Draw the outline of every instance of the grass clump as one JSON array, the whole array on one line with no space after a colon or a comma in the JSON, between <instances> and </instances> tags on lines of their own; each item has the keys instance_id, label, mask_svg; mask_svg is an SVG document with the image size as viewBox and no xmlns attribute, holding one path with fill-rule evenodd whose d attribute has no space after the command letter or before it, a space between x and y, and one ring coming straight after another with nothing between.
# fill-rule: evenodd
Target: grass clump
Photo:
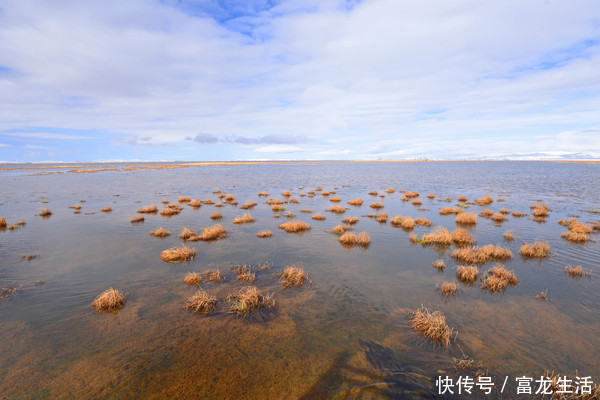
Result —
<instances>
[{"instance_id":1,"label":"grass clump","mask_svg":"<svg viewBox=\"0 0 600 400\"><path fill-rule=\"evenodd\" d=\"M224 216L221 213L217 212L213 212L210 217L210 218L214 220L220 219Z\"/></svg>"},{"instance_id":2,"label":"grass clump","mask_svg":"<svg viewBox=\"0 0 600 400\"><path fill-rule=\"evenodd\" d=\"M489 195L487 195L480 198L475 199L475 203L478 205L482 206L490 204L493 202L493 198Z\"/></svg>"},{"instance_id":3,"label":"grass clump","mask_svg":"<svg viewBox=\"0 0 600 400\"><path fill-rule=\"evenodd\" d=\"M179 262L189 261L190 259L194 258L196 254L196 249L185 246L181 246L179 247L174 247L163 251L160 256L160 259L166 262L172 263Z\"/></svg>"},{"instance_id":4,"label":"grass clump","mask_svg":"<svg viewBox=\"0 0 600 400\"><path fill-rule=\"evenodd\" d=\"M187 240L192 237L197 235L197 232L193 230L187 229L189 228L184 228L182 232L178 237L184 240Z\"/></svg>"},{"instance_id":5,"label":"grass clump","mask_svg":"<svg viewBox=\"0 0 600 400\"><path fill-rule=\"evenodd\" d=\"M223 275L218 268L214 270L207 270L202 273L203 276L207 277L207 282L212 283L218 283L225 279Z\"/></svg>"},{"instance_id":6,"label":"grass clump","mask_svg":"<svg viewBox=\"0 0 600 400\"><path fill-rule=\"evenodd\" d=\"M490 209L485 209L478 215L485 218L491 218L494 214L494 212Z\"/></svg>"},{"instance_id":7,"label":"grass clump","mask_svg":"<svg viewBox=\"0 0 600 400\"><path fill-rule=\"evenodd\" d=\"M188 240L195 241L212 241L225 238L227 235L226 229L222 227L222 225L218 224L204 229L201 235L192 237Z\"/></svg>"},{"instance_id":8,"label":"grass clump","mask_svg":"<svg viewBox=\"0 0 600 400\"><path fill-rule=\"evenodd\" d=\"M230 306L230 312L245 317L249 315L255 310L261 308L269 308L274 306L275 302L271 295L264 293L255 286L250 286L241 289L234 293L230 293L227 297L227 301Z\"/></svg>"},{"instance_id":9,"label":"grass clump","mask_svg":"<svg viewBox=\"0 0 600 400\"><path fill-rule=\"evenodd\" d=\"M363 200L359 198L355 198L347 202L347 204L354 206L361 206L363 204Z\"/></svg>"},{"instance_id":10,"label":"grass clump","mask_svg":"<svg viewBox=\"0 0 600 400\"><path fill-rule=\"evenodd\" d=\"M41 255L37 254L24 254L20 256L22 257L20 258L25 259L28 261L30 261L39 257Z\"/></svg>"},{"instance_id":11,"label":"grass clump","mask_svg":"<svg viewBox=\"0 0 600 400\"><path fill-rule=\"evenodd\" d=\"M382 213L376 213L378 214L374 215L375 221L379 222L380 223L387 223L388 215L388 214L384 212Z\"/></svg>"},{"instance_id":12,"label":"grass clump","mask_svg":"<svg viewBox=\"0 0 600 400\"><path fill-rule=\"evenodd\" d=\"M341 206L337 205L336 205L327 209L326 211L331 212L335 214L342 214L345 212L345 208Z\"/></svg>"},{"instance_id":13,"label":"grass clump","mask_svg":"<svg viewBox=\"0 0 600 400\"><path fill-rule=\"evenodd\" d=\"M198 208L201 207L202 203L199 199L193 199L187 203L189 207L190 206L194 208Z\"/></svg>"},{"instance_id":14,"label":"grass clump","mask_svg":"<svg viewBox=\"0 0 600 400\"><path fill-rule=\"evenodd\" d=\"M47 217L51 215L52 213L52 211L48 209L44 208L45 209L41 209L40 214L40 216L45 217Z\"/></svg>"},{"instance_id":15,"label":"grass clump","mask_svg":"<svg viewBox=\"0 0 600 400\"><path fill-rule=\"evenodd\" d=\"M505 267L498 263L497 265L488 270L482 280L481 288L486 289L492 292L504 291L507 287L509 285L513 286L517 284L518 280L515 275L513 271L508 271Z\"/></svg>"},{"instance_id":16,"label":"grass clump","mask_svg":"<svg viewBox=\"0 0 600 400\"><path fill-rule=\"evenodd\" d=\"M432 224L431 220L428 219L423 217L419 217L415 219L415 224L421 226L426 226L428 227L432 225Z\"/></svg>"},{"instance_id":17,"label":"grass clump","mask_svg":"<svg viewBox=\"0 0 600 400\"><path fill-rule=\"evenodd\" d=\"M353 225L357 223L359 221L357 217L347 217L343 219L342 222L346 224Z\"/></svg>"},{"instance_id":18,"label":"grass clump","mask_svg":"<svg viewBox=\"0 0 600 400\"><path fill-rule=\"evenodd\" d=\"M490 217L494 222L499 223L503 222L507 219L504 214L500 213L495 213Z\"/></svg>"},{"instance_id":19,"label":"grass clump","mask_svg":"<svg viewBox=\"0 0 600 400\"><path fill-rule=\"evenodd\" d=\"M204 203L202 204L209 205L215 204L215 202L209 198L208 198L202 202Z\"/></svg>"},{"instance_id":20,"label":"grass clump","mask_svg":"<svg viewBox=\"0 0 600 400\"><path fill-rule=\"evenodd\" d=\"M262 231L257 233L256 236L260 238L267 238L272 236L272 232L268 230L266 231Z\"/></svg>"},{"instance_id":21,"label":"grass clump","mask_svg":"<svg viewBox=\"0 0 600 400\"><path fill-rule=\"evenodd\" d=\"M564 270L564 272L568 274L569 276L573 278L590 277L591 275L591 271L587 271L583 270L582 266L580 265L576 267L572 267L571 265L567 265Z\"/></svg>"},{"instance_id":22,"label":"grass clump","mask_svg":"<svg viewBox=\"0 0 600 400\"><path fill-rule=\"evenodd\" d=\"M349 247L357 246L365 248L370 245L370 239L369 235L365 232L361 232L360 234L356 234L351 232L346 232L339 237L339 242L343 245Z\"/></svg>"},{"instance_id":23,"label":"grass clump","mask_svg":"<svg viewBox=\"0 0 600 400\"><path fill-rule=\"evenodd\" d=\"M504 240L509 241L510 241L514 240L514 236L510 231L506 231L503 235Z\"/></svg>"},{"instance_id":24,"label":"grass clump","mask_svg":"<svg viewBox=\"0 0 600 400\"><path fill-rule=\"evenodd\" d=\"M194 295L187 299L183 307L185 310L194 311L201 314L207 314L211 312L216 309L217 301L217 297L209 295L205 290L199 289Z\"/></svg>"},{"instance_id":25,"label":"grass clump","mask_svg":"<svg viewBox=\"0 0 600 400\"><path fill-rule=\"evenodd\" d=\"M549 214L549 209L547 205L543 203L535 203L531 205L531 207L532 213L534 217L542 218L546 218Z\"/></svg>"},{"instance_id":26,"label":"grass clump","mask_svg":"<svg viewBox=\"0 0 600 400\"><path fill-rule=\"evenodd\" d=\"M126 301L126 297L123 293L118 290L110 288L100 294L91 304L92 308L99 312L106 311L113 311L117 310L123 306Z\"/></svg>"},{"instance_id":27,"label":"grass clump","mask_svg":"<svg viewBox=\"0 0 600 400\"><path fill-rule=\"evenodd\" d=\"M314 215L313 214L312 219L321 221L326 219L326 216L322 214L319 213Z\"/></svg>"},{"instance_id":28,"label":"grass clump","mask_svg":"<svg viewBox=\"0 0 600 400\"><path fill-rule=\"evenodd\" d=\"M445 207L439 210L439 214L442 215L459 214L463 212L463 210L459 208L447 207Z\"/></svg>"},{"instance_id":29,"label":"grass clump","mask_svg":"<svg viewBox=\"0 0 600 400\"><path fill-rule=\"evenodd\" d=\"M474 240L469 233L469 232L464 229L460 228L455 230L451 233L451 238L455 245L460 246L464 246L471 245L474 241Z\"/></svg>"},{"instance_id":30,"label":"grass clump","mask_svg":"<svg viewBox=\"0 0 600 400\"><path fill-rule=\"evenodd\" d=\"M140 209L136 212L144 214L145 213L149 214L158 212L158 209L156 205L152 205Z\"/></svg>"},{"instance_id":31,"label":"grass clump","mask_svg":"<svg viewBox=\"0 0 600 400\"><path fill-rule=\"evenodd\" d=\"M145 218L144 217L143 215L139 215L132 217L130 220L131 223L138 223L143 222Z\"/></svg>"},{"instance_id":32,"label":"grass clump","mask_svg":"<svg viewBox=\"0 0 600 400\"><path fill-rule=\"evenodd\" d=\"M512 258L512 252L504 247L491 245L481 247L471 247L455 249L451 254L451 257L464 263L469 264L476 264L474 263L482 264L491 260L502 261Z\"/></svg>"},{"instance_id":33,"label":"grass clump","mask_svg":"<svg viewBox=\"0 0 600 400\"><path fill-rule=\"evenodd\" d=\"M457 291L457 284L453 282L449 282L445 281L440 286L436 286L436 289L440 291L440 293L446 296L455 296Z\"/></svg>"},{"instance_id":34,"label":"grass clump","mask_svg":"<svg viewBox=\"0 0 600 400\"><path fill-rule=\"evenodd\" d=\"M150 232L150 235L162 238L167 237L171 235L171 232L160 227L160 228Z\"/></svg>"},{"instance_id":35,"label":"grass clump","mask_svg":"<svg viewBox=\"0 0 600 400\"><path fill-rule=\"evenodd\" d=\"M510 214L514 217L518 217L516 218L526 216L527 214L517 211L514 211Z\"/></svg>"},{"instance_id":36,"label":"grass clump","mask_svg":"<svg viewBox=\"0 0 600 400\"><path fill-rule=\"evenodd\" d=\"M393 217L391 220L392 225L399 227L400 227L406 230L410 230L414 229L415 225L415 220L409 217L406 217L400 215Z\"/></svg>"},{"instance_id":37,"label":"grass clump","mask_svg":"<svg viewBox=\"0 0 600 400\"><path fill-rule=\"evenodd\" d=\"M178 202L183 203L187 203L191 201L191 198L187 196L179 196L178 198Z\"/></svg>"},{"instance_id":38,"label":"grass clump","mask_svg":"<svg viewBox=\"0 0 600 400\"><path fill-rule=\"evenodd\" d=\"M370 207L374 209L380 209L384 207L383 203L379 202L375 202L371 204L370 203Z\"/></svg>"},{"instance_id":39,"label":"grass clump","mask_svg":"<svg viewBox=\"0 0 600 400\"><path fill-rule=\"evenodd\" d=\"M341 201L340 197L332 197L328 200L331 202L337 202L337 203L341 202Z\"/></svg>"},{"instance_id":40,"label":"grass clump","mask_svg":"<svg viewBox=\"0 0 600 400\"><path fill-rule=\"evenodd\" d=\"M422 205L422 200L418 199L416 199L411 202L412 205L418 206Z\"/></svg>"},{"instance_id":41,"label":"grass clump","mask_svg":"<svg viewBox=\"0 0 600 400\"><path fill-rule=\"evenodd\" d=\"M467 225L471 225L476 224L477 220L477 216L475 213L469 212L462 212L464 213L459 213L456 217L455 222L458 224Z\"/></svg>"},{"instance_id":42,"label":"grass clump","mask_svg":"<svg viewBox=\"0 0 600 400\"><path fill-rule=\"evenodd\" d=\"M300 212L305 213L310 213L314 212L310 209L304 208L306 209L301 209Z\"/></svg>"},{"instance_id":43,"label":"grass clump","mask_svg":"<svg viewBox=\"0 0 600 400\"><path fill-rule=\"evenodd\" d=\"M1 228L5 228L7 227L7 223L5 218L4 217L0 217L0 230Z\"/></svg>"},{"instance_id":44,"label":"grass clump","mask_svg":"<svg viewBox=\"0 0 600 400\"><path fill-rule=\"evenodd\" d=\"M162 209L160 213L161 216L170 216L179 214L181 210L176 209L176 208L167 207L163 209Z\"/></svg>"},{"instance_id":45,"label":"grass clump","mask_svg":"<svg viewBox=\"0 0 600 400\"><path fill-rule=\"evenodd\" d=\"M110 207L105 207L101 209L101 212L103 212L107 213L112 212L112 208Z\"/></svg>"},{"instance_id":46,"label":"grass clump","mask_svg":"<svg viewBox=\"0 0 600 400\"><path fill-rule=\"evenodd\" d=\"M446 266L445 262L442 260L440 259L433 262L432 265L434 267L440 271L442 271Z\"/></svg>"},{"instance_id":47,"label":"grass clump","mask_svg":"<svg viewBox=\"0 0 600 400\"><path fill-rule=\"evenodd\" d=\"M378 192L374 190L371 190L368 194L372 196L377 196L378 194Z\"/></svg>"},{"instance_id":48,"label":"grass clump","mask_svg":"<svg viewBox=\"0 0 600 400\"><path fill-rule=\"evenodd\" d=\"M233 221L234 224L239 224L252 223L254 222L254 218L248 214L245 214L241 217L235 218Z\"/></svg>"},{"instance_id":49,"label":"grass clump","mask_svg":"<svg viewBox=\"0 0 600 400\"><path fill-rule=\"evenodd\" d=\"M273 212L285 211L285 207L283 205L279 204L273 204L271 208Z\"/></svg>"},{"instance_id":50,"label":"grass clump","mask_svg":"<svg viewBox=\"0 0 600 400\"><path fill-rule=\"evenodd\" d=\"M284 230L289 233L296 233L306 231L311 229L310 225L304 222L300 221L291 221L282 224L278 226L279 228Z\"/></svg>"},{"instance_id":51,"label":"grass clump","mask_svg":"<svg viewBox=\"0 0 600 400\"><path fill-rule=\"evenodd\" d=\"M449 245L453 242L450 234L446 228L439 225L432 233L426 234L422 236L421 243L425 245L428 244Z\"/></svg>"},{"instance_id":52,"label":"grass clump","mask_svg":"<svg viewBox=\"0 0 600 400\"><path fill-rule=\"evenodd\" d=\"M561 233L561 237L571 242L576 243L584 243L590 240L589 234L570 231L566 231Z\"/></svg>"},{"instance_id":53,"label":"grass clump","mask_svg":"<svg viewBox=\"0 0 600 400\"><path fill-rule=\"evenodd\" d=\"M246 201L246 202L242 204L241 209L250 209L256 206L257 204L256 202L252 201Z\"/></svg>"},{"instance_id":54,"label":"grass clump","mask_svg":"<svg viewBox=\"0 0 600 400\"><path fill-rule=\"evenodd\" d=\"M189 272L184 276L184 281L187 285L192 286L196 286L201 284L202 282L202 278L198 273L194 272Z\"/></svg>"},{"instance_id":55,"label":"grass clump","mask_svg":"<svg viewBox=\"0 0 600 400\"><path fill-rule=\"evenodd\" d=\"M446 347L449 345L453 333L453 329L448 327L445 321L445 316L439 311L432 312L428 309L422 306L421 308L413 312L410 319L410 324L413 329L424 336L431 341L439 342Z\"/></svg>"},{"instance_id":56,"label":"grass clump","mask_svg":"<svg viewBox=\"0 0 600 400\"><path fill-rule=\"evenodd\" d=\"M346 225L338 225L336 226L330 230L330 233L337 235L341 235L347 231L350 230L354 229Z\"/></svg>"},{"instance_id":57,"label":"grass clump","mask_svg":"<svg viewBox=\"0 0 600 400\"><path fill-rule=\"evenodd\" d=\"M520 249L520 253L523 257L530 258L546 258L549 254L549 244L546 242L535 242L532 244L525 242Z\"/></svg>"},{"instance_id":58,"label":"grass clump","mask_svg":"<svg viewBox=\"0 0 600 400\"><path fill-rule=\"evenodd\" d=\"M309 278L305 271L301 268L294 266L290 266L285 268L283 273L280 277L280 284L284 289L288 289L294 287L302 287L305 283L309 283Z\"/></svg>"},{"instance_id":59,"label":"grass clump","mask_svg":"<svg viewBox=\"0 0 600 400\"><path fill-rule=\"evenodd\" d=\"M461 282L470 284L474 283L478 275L478 270L476 267L472 266L466 266L462 265L457 268L457 269L456 273L457 277Z\"/></svg>"}]
</instances>

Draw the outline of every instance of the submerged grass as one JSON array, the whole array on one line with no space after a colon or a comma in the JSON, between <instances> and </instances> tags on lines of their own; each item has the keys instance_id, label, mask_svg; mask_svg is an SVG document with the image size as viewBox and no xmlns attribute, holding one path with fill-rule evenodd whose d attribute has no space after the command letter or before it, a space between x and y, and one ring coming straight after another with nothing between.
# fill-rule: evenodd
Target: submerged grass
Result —
<instances>
[{"instance_id":1,"label":"submerged grass","mask_svg":"<svg viewBox=\"0 0 600 400\"><path fill-rule=\"evenodd\" d=\"M513 286L517 284L518 280L514 274L514 271L508 271L502 264L498 264L488 270L482 280L481 288L488 290L492 292L504 291L507 287L509 285Z\"/></svg>"},{"instance_id":2,"label":"submerged grass","mask_svg":"<svg viewBox=\"0 0 600 400\"><path fill-rule=\"evenodd\" d=\"M114 311L119 309L125 304L126 300L126 295L118 290L110 288L100 294L91 304L92 308L99 312L106 311Z\"/></svg>"},{"instance_id":3,"label":"submerged grass","mask_svg":"<svg viewBox=\"0 0 600 400\"><path fill-rule=\"evenodd\" d=\"M413 329L425 336L428 340L432 341L439 342L446 347L450 344L451 338L453 333L453 329L448 327L445 321L445 316L439 311L432 312L428 309L422 306L422 307L413 312L410 319L410 324Z\"/></svg>"},{"instance_id":4,"label":"submerged grass","mask_svg":"<svg viewBox=\"0 0 600 400\"><path fill-rule=\"evenodd\" d=\"M194 295L187 299L183 307L186 310L194 311L200 314L206 314L211 312L216 309L217 302L217 298L208 294L205 290L199 289Z\"/></svg>"},{"instance_id":5,"label":"submerged grass","mask_svg":"<svg viewBox=\"0 0 600 400\"><path fill-rule=\"evenodd\" d=\"M436 286L436 289L440 291L440 293L446 296L455 296L457 292L457 284L453 282L449 282L445 281L440 286Z\"/></svg>"},{"instance_id":6,"label":"submerged grass","mask_svg":"<svg viewBox=\"0 0 600 400\"><path fill-rule=\"evenodd\" d=\"M309 279L308 275L303 269L296 266L290 266L285 268L283 273L280 277L280 284L284 289L288 289L294 287L301 287L305 284L309 284Z\"/></svg>"},{"instance_id":7,"label":"submerged grass","mask_svg":"<svg viewBox=\"0 0 600 400\"><path fill-rule=\"evenodd\" d=\"M457 277L461 282L470 284L474 283L477 278L478 274L478 269L474 266L470 265L466 266L462 265L457 267L456 273Z\"/></svg>"},{"instance_id":8,"label":"submerged grass","mask_svg":"<svg viewBox=\"0 0 600 400\"><path fill-rule=\"evenodd\" d=\"M187 285L194 286L200 285L202 282L202 278L198 273L194 272L189 272L184 276L184 281Z\"/></svg>"},{"instance_id":9,"label":"submerged grass","mask_svg":"<svg viewBox=\"0 0 600 400\"><path fill-rule=\"evenodd\" d=\"M230 306L230 312L245 317L249 315L255 310L261 308L269 308L274 306L275 302L271 295L260 290L255 286L250 286L241 289L236 292L229 294L226 299Z\"/></svg>"},{"instance_id":10,"label":"submerged grass","mask_svg":"<svg viewBox=\"0 0 600 400\"><path fill-rule=\"evenodd\" d=\"M574 267L570 266L572 265L567 265L564 270L564 272L568 274L569 276L573 278L590 277L591 275L591 271L584 271L581 265Z\"/></svg>"}]
</instances>

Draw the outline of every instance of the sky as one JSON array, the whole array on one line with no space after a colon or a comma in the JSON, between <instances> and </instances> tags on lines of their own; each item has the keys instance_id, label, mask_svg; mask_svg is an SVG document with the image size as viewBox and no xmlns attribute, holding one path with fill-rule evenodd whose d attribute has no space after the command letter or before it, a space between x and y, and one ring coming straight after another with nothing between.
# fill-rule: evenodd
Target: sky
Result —
<instances>
[{"instance_id":1,"label":"sky","mask_svg":"<svg viewBox=\"0 0 600 400\"><path fill-rule=\"evenodd\" d=\"M350 159L600 158L600 5L597 1L365 0L70 0L0 0L0 162L45 162L211 160Z\"/></svg>"}]
</instances>

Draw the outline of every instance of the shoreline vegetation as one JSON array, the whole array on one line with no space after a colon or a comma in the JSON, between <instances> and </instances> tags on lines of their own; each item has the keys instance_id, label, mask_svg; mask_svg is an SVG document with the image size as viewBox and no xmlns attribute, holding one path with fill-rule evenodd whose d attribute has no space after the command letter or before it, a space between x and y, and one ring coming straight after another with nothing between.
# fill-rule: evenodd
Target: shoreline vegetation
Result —
<instances>
[{"instance_id":1,"label":"shoreline vegetation","mask_svg":"<svg viewBox=\"0 0 600 400\"><path fill-rule=\"evenodd\" d=\"M68 164L64 162L32 163L21 163L29 166L10 167L10 165L21 164L17 162L0 162L0 166L7 166L0 168L0 171L31 170L37 170L54 169L58 170L67 169L69 173L87 173L111 171L120 172L124 171L143 170L174 169L201 166L257 165L274 164L313 164L337 162L341 163L402 162L548 162L600 164L600 160L591 159L579 160L557 159L536 159L530 160L508 159L458 159L454 160L450 159L379 159L375 160L282 160L270 161L266 160L262 161L204 161L179 163L174 161L172 162L161 162L147 161L135 162L125 161L109 162L105 163L101 161L97 162L92 161L88 162ZM102 165L102 167L94 168L86 168L86 165ZM118 164L131 164L130 166L126 166L119 167ZM55 171L54 173L64 173L61 171Z\"/></svg>"}]
</instances>

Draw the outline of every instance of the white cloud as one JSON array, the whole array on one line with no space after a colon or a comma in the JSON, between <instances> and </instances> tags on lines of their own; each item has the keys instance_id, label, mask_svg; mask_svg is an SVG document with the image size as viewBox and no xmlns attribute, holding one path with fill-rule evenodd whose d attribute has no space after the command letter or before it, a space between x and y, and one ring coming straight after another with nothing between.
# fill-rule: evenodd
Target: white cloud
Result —
<instances>
[{"instance_id":1,"label":"white cloud","mask_svg":"<svg viewBox=\"0 0 600 400\"><path fill-rule=\"evenodd\" d=\"M257 152L272 153L290 153L294 152L309 151L301 148L301 147L289 145L266 145L268 146L258 147L260 148L256 148L253 150Z\"/></svg>"}]
</instances>

